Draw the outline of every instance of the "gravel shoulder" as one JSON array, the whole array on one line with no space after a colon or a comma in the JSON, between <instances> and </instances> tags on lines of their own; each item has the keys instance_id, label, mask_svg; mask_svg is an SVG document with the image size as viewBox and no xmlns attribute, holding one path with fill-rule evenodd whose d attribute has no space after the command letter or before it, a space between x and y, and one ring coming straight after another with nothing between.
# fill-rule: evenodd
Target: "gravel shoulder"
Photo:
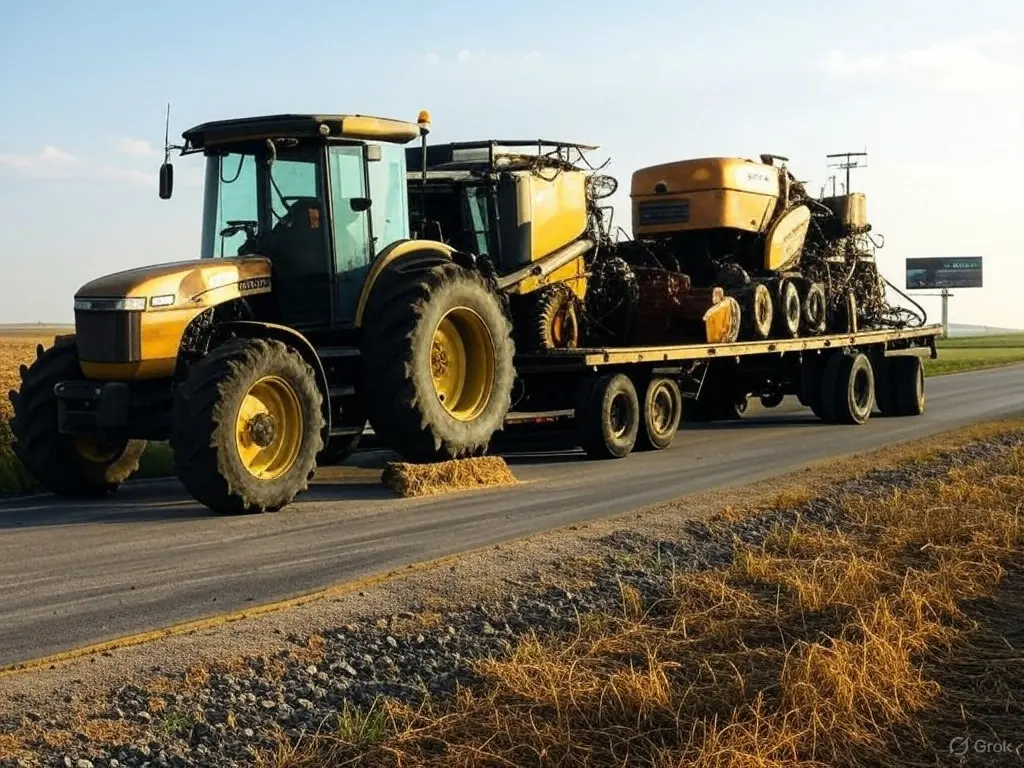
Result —
<instances>
[{"instance_id":1,"label":"gravel shoulder","mask_svg":"<svg viewBox=\"0 0 1024 768\"><path fill-rule=\"evenodd\" d=\"M585 613L612 609L621 599L620 583L630 583L642 596L651 592L664 569L710 569L729 563L737 542L756 543L776 525L790 525L797 519L795 508L813 500L803 517L828 526L832 500L842 493L868 495L912 486L965 463L992 456L1024 442L1024 417L969 428L807 468L766 483L695 495L614 518L582 524L330 590L320 598L256 616L0 677L0 766L69 765L75 766L194 765L251 765L251 748L273 746L275 728L293 736L313 730L347 704L367 708L379 694L414 703L426 697L447 697L458 685L473 684L470 659L507 653L519 637L531 630L571 632Z\"/></svg>"}]
</instances>

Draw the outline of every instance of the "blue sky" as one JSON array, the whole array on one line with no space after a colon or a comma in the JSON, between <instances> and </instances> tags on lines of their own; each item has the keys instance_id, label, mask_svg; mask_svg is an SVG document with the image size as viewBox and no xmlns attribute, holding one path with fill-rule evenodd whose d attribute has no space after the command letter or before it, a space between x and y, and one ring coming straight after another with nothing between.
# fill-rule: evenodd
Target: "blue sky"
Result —
<instances>
[{"instance_id":1,"label":"blue sky","mask_svg":"<svg viewBox=\"0 0 1024 768\"><path fill-rule=\"evenodd\" d=\"M276 112L356 112L413 119L421 108L432 110L435 140L538 137L596 143L620 182L615 220L628 228L628 177L637 167L692 156L782 154L815 191L825 182L825 153L868 148L868 168L855 172L854 187L867 192L869 216L887 241L879 260L888 278L902 287L904 257L984 255L986 289L959 291L951 304L951 321L1024 328L1024 249L1019 231L1024 160L1024 4L1017 0L979 0L962 6L906 1L732 3L650 2L525 2L497 5L444 0L386 3L308 2L295 6L263 0L159 3L0 0L0 205L6 225L0 234L0 322L70 322L73 291L92 277L132 266L198 256L201 157L178 160L175 197L162 202L155 192L165 104L172 103L172 136L204 120ZM937 322L938 299L922 300Z\"/></svg>"}]
</instances>

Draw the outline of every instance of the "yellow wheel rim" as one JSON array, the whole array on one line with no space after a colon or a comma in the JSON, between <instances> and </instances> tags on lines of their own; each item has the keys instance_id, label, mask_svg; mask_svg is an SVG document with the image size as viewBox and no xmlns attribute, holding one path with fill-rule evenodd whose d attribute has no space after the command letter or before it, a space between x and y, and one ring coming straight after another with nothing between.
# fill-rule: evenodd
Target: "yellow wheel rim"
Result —
<instances>
[{"instance_id":1,"label":"yellow wheel rim","mask_svg":"<svg viewBox=\"0 0 1024 768\"><path fill-rule=\"evenodd\" d=\"M300 450L304 428L304 420L299 398L293 387L281 377L267 376L256 382L245 395L239 409L236 421L236 447L243 466L254 476L262 480L274 480L288 472L297 460Z\"/></svg>"},{"instance_id":2,"label":"yellow wheel rim","mask_svg":"<svg viewBox=\"0 0 1024 768\"><path fill-rule=\"evenodd\" d=\"M461 421L472 421L485 409L490 400L495 374L495 350L493 341L486 325L478 313L466 307L458 307L450 310L443 316L434 331L431 354L431 369L435 391L439 400L450 415Z\"/></svg>"}]
</instances>

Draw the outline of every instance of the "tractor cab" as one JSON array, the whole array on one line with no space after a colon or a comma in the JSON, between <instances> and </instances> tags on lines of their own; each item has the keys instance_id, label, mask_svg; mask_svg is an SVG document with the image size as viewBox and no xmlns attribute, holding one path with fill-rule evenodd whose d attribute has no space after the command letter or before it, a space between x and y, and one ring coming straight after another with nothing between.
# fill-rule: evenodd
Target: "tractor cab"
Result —
<instances>
[{"instance_id":1,"label":"tractor cab","mask_svg":"<svg viewBox=\"0 0 1024 768\"><path fill-rule=\"evenodd\" d=\"M209 260L260 255L271 260L273 291L261 299L264 318L307 332L352 325L359 296L374 256L390 244L409 237L404 144L426 133L429 116L424 112L417 123L355 115L278 115L203 123L185 132L182 154L202 152L206 159L200 257ZM161 172L161 197L170 197L173 175L167 162Z\"/></svg>"},{"instance_id":2,"label":"tractor cab","mask_svg":"<svg viewBox=\"0 0 1024 768\"><path fill-rule=\"evenodd\" d=\"M585 237L599 236L604 214L595 201L607 196L597 183L615 183L608 177L593 175L593 169L585 160L586 153L599 147L566 142L540 140L528 141L488 140L406 148L411 225L419 230L417 236L445 241L456 249L488 257L500 276L514 275Z\"/></svg>"}]
</instances>

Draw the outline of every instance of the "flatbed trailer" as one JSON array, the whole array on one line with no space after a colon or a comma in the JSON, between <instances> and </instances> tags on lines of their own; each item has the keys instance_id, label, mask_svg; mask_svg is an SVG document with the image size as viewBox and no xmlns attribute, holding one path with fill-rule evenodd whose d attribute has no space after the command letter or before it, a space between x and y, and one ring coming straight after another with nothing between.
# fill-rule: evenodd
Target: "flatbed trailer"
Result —
<instances>
[{"instance_id":1,"label":"flatbed trailer","mask_svg":"<svg viewBox=\"0 0 1024 768\"><path fill-rule=\"evenodd\" d=\"M634 450L659 450L671 445L681 420L712 421L740 419L751 396L758 397L764 407L776 407L786 395L794 395L825 423L865 424L876 407L885 416L912 416L922 414L925 406L923 357L937 358L936 341L943 331L938 324L914 328L867 330L789 339L728 343L562 349L520 355L516 357L517 383L505 431L510 434L521 433L543 424L571 419L579 445L593 458L623 458Z\"/></svg>"}]
</instances>

